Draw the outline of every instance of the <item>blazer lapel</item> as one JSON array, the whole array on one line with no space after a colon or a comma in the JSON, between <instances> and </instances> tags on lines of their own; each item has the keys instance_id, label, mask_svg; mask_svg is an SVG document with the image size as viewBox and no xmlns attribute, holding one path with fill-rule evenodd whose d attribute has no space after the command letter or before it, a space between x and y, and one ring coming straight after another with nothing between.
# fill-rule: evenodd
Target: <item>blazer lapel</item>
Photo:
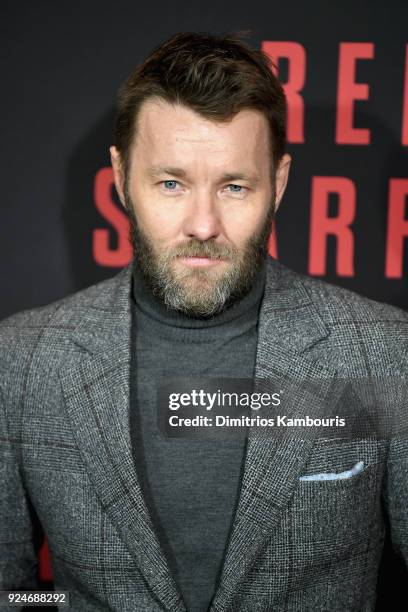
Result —
<instances>
[{"instance_id":1,"label":"blazer lapel","mask_svg":"<svg viewBox=\"0 0 408 612\"><path fill-rule=\"evenodd\" d=\"M68 414L76 440L90 479L103 506L130 552L136 559L139 567L156 598L170 611L185 612L185 605L174 581L156 536L135 469L129 429L130 352L135 350L131 340L132 313L130 307L131 267L129 266L112 280L116 285L112 295L106 296L111 302L85 309L81 323L76 328L72 340L83 349L75 358L73 363L59 373Z\"/></svg>"},{"instance_id":2,"label":"blazer lapel","mask_svg":"<svg viewBox=\"0 0 408 612\"><path fill-rule=\"evenodd\" d=\"M276 384L274 391L281 391L283 400L280 411L274 408L275 413L301 417L311 413L309 399L313 398L313 415L327 415L327 399L334 397L334 389L343 385L336 377L336 371L327 365L312 360L307 354L312 345L327 336L329 332L321 320L304 287L290 272L272 258L268 258L266 287L258 324L258 342L255 372L255 378L273 380ZM218 585L210 610L216 612L239 609L240 586L250 571L267 540L272 536L284 509L288 504L302 470L310 454L315 441L310 435L302 437L289 429L277 436L270 433L258 435L254 428L249 428L248 439L240 495ZM285 393L292 398L296 397L300 401L284 404ZM315 395L313 391L313 381L318 381Z\"/></svg>"},{"instance_id":3,"label":"blazer lapel","mask_svg":"<svg viewBox=\"0 0 408 612\"><path fill-rule=\"evenodd\" d=\"M103 506L127 547L136 560L154 596L171 612L187 612L156 536L135 469L129 429L129 391L131 352L136 350L132 340L131 271L130 264L111 280L103 292L95 291L91 305L78 308L81 319L70 339L80 348L60 375L68 416L90 478ZM270 537L292 495L297 479L312 449L313 438L303 439L289 432L277 437L261 437L250 429L246 452L240 496L218 586L210 610L216 612L235 609L235 597L239 602L239 589L266 540ZM336 377L335 370L308 357L307 353L313 344L327 336L328 332L301 282L276 260L268 257L265 293L259 315L255 379L279 380L279 390L292 389L295 380L301 397L310 380L321 379L320 396L323 411L326 397L332 392ZM307 402L292 407L297 417L307 413ZM61 312L59 316L63 321L67 313Z\"/></svg>"}]
</instances>

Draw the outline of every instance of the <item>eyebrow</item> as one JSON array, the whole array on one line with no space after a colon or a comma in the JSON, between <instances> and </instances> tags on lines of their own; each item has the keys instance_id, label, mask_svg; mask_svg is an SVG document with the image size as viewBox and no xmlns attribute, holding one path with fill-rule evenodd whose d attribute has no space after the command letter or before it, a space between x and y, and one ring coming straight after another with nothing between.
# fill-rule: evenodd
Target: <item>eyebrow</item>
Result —
<instances>
[{"instance_id":1,"label":"eyebrow","mask_svg":"<svg viewBox=\"0 0 408 612\"><path fill-rule=\"evenodd\" d=\"M148 167L147 171L150 176L155 177L164 174L169 174L180 178L184 178L188 175L182 168L172 167L157 166L153 166L149 168Z\"/></svg>"},{"instance_id":2,"label":"eyebrow","mask_svg":"<svg viewBox=\"0 0 408 612\"><path fill-rule=\"evenodd\" d=\"M147 169L148 174L153 177L157 177L161 175L166 174L185 179L188 175L184 169L176 167L158 166L152 166ZM244 172L233 172L231 173L225 173L221 175L220 179L222 182L227 181L244 180L256 185L260 179L258 175Z\"/></svg>"}]
</instances>

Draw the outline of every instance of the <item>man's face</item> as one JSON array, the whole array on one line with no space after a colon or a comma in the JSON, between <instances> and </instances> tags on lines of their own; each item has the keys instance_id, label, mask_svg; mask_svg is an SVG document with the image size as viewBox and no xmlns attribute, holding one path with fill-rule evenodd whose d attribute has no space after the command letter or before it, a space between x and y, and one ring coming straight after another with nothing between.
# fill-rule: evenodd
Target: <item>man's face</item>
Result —
<instances>
[{"instance_id":1,"label":"man's face","mask_svg":"<svg viewBox=\"0 0 408 612\"><path fill-rule=\"evenodd\" d=\"M291 157L285 155L272 181L271 158L268 141L269 129L266 118L256 110L242 110L228 122L216 122L202 117L186 106L170 104L162 100L151 99L144 102L140 110L136 137L132 146L127 176L123 175L118 151L111 146L112 161L116 186L122 203L128 210L135 261L154 293L169 307L194 317L211 316L247 294L265 260L273 216L285 189Z\"/></svg>"}]
</instances>

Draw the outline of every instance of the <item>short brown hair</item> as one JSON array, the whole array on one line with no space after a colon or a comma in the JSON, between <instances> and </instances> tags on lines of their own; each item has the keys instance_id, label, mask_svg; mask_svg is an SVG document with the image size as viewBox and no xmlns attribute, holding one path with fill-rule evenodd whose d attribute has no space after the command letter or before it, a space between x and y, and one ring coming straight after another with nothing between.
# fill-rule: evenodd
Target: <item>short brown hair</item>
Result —
<instances>
[{"instance_id":1,"label":"short brown hair","mask_svg":"<svg viewBox=\"0 0 408 612\"><path fill-rule=\"evenodd\" d=\"M283 88L271 69L271 60L263 51L253 49L241 40L243 33L219 35L197 32L182 32L175 35L154 49L144 62L131 73L120 89L117 98L117 111L115 127L115 144L121 156L122 164L126 175L129 163L129 152L135 135L137 116L142 103L149 98L159 98L171 103L183 104L206 118L221 121L229 120L242 109L253 109L261 111L267 118L270 129L270 141L274 171L284 153L286 145L286 100Z\"/></svg>"}]
</instances>

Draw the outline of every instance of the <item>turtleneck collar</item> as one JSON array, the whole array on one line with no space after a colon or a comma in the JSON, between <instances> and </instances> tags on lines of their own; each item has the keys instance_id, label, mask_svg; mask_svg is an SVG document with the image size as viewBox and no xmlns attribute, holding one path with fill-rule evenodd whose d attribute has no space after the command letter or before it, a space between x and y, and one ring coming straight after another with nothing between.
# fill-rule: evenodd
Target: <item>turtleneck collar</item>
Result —
<instances>
[{"instance_id":1,"label":"turtleneck collar","mask_svg":"<svg viewBox=\"0 0 408 612\"><path fill-rule=\"evenodd\" d=\"M204 341L219 335L221 326L243 331L251 326L258 317L258 312L264 291L266 272L266 260L259 273L251 289L244 297L232 304L223 311L209 318L192 318L180 312L166 307L164 303L154 295L134 261L132 269L132 292L137 314L141 316L145 325L159 327L161 332L168 336L176 332L174 338L179 340L188 339L200 339Z\"/></svg>"}]
</instances>

